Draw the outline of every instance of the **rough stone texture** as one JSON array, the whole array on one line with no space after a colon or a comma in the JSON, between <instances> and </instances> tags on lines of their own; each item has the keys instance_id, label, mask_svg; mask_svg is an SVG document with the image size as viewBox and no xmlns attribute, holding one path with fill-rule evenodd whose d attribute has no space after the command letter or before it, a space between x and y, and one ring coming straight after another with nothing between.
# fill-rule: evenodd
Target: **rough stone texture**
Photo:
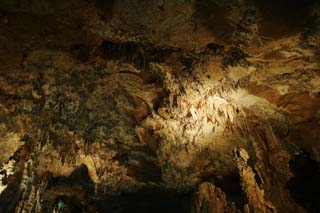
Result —
<instances>
[{"instance_id":1,"label":"rough stone texture","mask_svg":"<svg viewBox=\"0 0 320 213\"><path fill-rule=\"evenodd\" d=\"M0 7L0 212L240 212L318 212L320 208L316 198L309 201L297 199L293 191L303 185L304 179L289 185L302 171L294 169L297 156L315 168L310 174L318 177L320 157L320 85L319 52L320 39L318 3L311 1L283 1L157 0L124 1L3 0ZM313 188L320 189L317 180Z\"/></svg>"},{"instance_id":2,"label":"rough stone texture","mask_svg":"<svg viewBox=\"0 0 320 213\"><path fill-rule=\"evenodd\" d=\"M259 188L258 184L256 182L255 178L255 174L250 166L246 165L249 158L248 154L245 150L241 149L240 149L237 154L236 159L238 166L241 179L241 184L247 196L249 203L249 207L251 211L266 212L276 212L276 209L274 205L269 201L265 200L264 190Z\"/></svg>"},{"instance_id":3,"label":"rough stone texture","mask_svg":"<svg viewBox=\"0 0 320 213\"><path fill-rule=\"evenodd\" d=\"M213 184L206 182L200 184L198 190L194 196L194 200L191 206L191 212L198 213L214 213L212 212L220 213L228 212L232 213L237 211L234 205L228 206L228 204L225 193L219 188L215 187Z\"/></svg>"}]
</instances>

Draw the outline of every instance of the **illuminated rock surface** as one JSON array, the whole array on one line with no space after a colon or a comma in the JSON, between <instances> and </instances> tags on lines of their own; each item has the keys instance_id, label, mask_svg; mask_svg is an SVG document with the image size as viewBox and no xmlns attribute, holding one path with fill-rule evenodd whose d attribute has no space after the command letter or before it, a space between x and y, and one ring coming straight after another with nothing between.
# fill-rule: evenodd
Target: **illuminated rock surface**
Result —
<instances>
[{"instance_id":1,"label":"illuminated rock surface","mask_svg":"<svg viewBox=\"0 0 320 213\"><path fill-rule=\"evenodd\" d=\"M320 157L320 20L318 2L310 0L253 1L189 0L109 0L66 1L58 0L2 0L0 4L0 212L192 212L196 213L223 212L320 212L320 171L319 167Z\"/></svg>"}]
</instances>

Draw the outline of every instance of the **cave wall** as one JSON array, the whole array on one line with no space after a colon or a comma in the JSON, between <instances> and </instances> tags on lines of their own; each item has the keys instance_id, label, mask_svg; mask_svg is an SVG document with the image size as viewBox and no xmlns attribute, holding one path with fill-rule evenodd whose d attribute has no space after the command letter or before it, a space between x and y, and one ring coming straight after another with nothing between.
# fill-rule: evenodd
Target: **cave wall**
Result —
<instances>
[{"instance_id":1,"label":"cave wall","mask_svg":"<svg viewBox=\"0 0 320 213\"><path fill-rule=\"evenodd\" d=\"M297 159L303 159L303 165L313 164L311 175L319 178L320 144L320 122L319 19L317 2L297 0L293 1L226 1L212 0L114 1L4 0L0 5L0 212L126 212L130 211L151 212L237 212L318 212L318 198L309 200L299 199L294 193L306 179L296 165ZM313 188L320 189L315 180ZM307 197L311 196L309 191L304 191Z\"/></svg>"}]
</instances>

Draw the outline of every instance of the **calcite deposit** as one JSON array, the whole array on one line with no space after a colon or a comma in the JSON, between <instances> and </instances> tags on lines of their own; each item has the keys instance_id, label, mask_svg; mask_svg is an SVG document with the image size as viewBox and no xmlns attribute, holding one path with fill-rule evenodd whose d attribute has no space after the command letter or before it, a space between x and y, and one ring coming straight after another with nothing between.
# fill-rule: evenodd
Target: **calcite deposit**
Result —
<instances>
[{"instance_id":1,"label":"calcite deposit","mask_svg":"<svg viewBox=\"0 0 320 213\"><path fill-rule=\"evenodd\" d=\"M320 167L320 7L316 0L227 0L68 0L1 0L0 5L0 212L90 212L190 212L194 213L279 212L320 212Z\"/></svg>"}]
</instances>

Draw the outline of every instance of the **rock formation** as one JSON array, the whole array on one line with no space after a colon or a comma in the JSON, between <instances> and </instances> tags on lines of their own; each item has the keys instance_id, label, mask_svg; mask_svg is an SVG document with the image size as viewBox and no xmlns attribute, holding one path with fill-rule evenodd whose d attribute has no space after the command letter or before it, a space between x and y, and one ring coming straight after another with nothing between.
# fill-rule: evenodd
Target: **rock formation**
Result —
<instances>
[{"instance_id":1,"label":"rock formation","mask_svg":"<svg viewBox=\"0 0 320 213\"><path fill-rule=\"evenodd\" d=\"M135 1L127 0L1 0L0 5L0 212L190 212L194 213L227 212L319 212L320 163L320 11L319 2L312 0L139 0Z\"/></svg>"}]
</instances>

